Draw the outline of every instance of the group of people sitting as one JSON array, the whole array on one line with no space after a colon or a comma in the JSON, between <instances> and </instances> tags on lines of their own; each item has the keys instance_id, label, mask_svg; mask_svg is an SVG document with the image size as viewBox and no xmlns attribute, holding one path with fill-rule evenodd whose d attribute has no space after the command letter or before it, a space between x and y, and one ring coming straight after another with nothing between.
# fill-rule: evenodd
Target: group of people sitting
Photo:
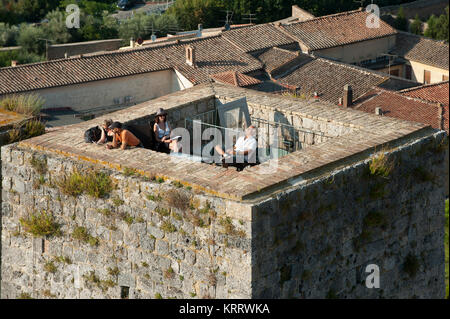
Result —
<instances>
[{"instance_id":1,"label":"group of people sitting","mask_svg":"<svg viewBox=\"0 0 450 319\"><path fill-rule=\"evenodd\" d=\"M256 134L256 127L252 125L245 130L245 135L238 138L233 148L226 150L221 145L217 145L215 149L221 160L224 167L230 166L236 163L241 163L252 164L256 163L257 142L255 138ZM110 120L105 120L103 124L98 128L101 132L97 141L91 141L97 144L105 144L107 149L114 149L119 148L124 150L128 147L144 147L143 142L129 129L121 123ZM182 147L179 142L179 138L171 138L171 130L167 118L167 112L160 108L155 117L155 121L153 127L153 132L155 143L155 150L159 152L168 153L182 153Z\"/></svg>"},{"instance_id":2,"label":"group of people sitting","mask_svg":"<svg viewBox=\"0 0 450 319\"><path fill-rule=\"evenodd\" d=\"M124 150L128 147L144 147L142 141L129 129L120 122L114 122L111 120L105 120L103 124L100 127L101 133L100 138L95 144L106 144L106 149L113 149L120 148ZM172 139L170 136L171 132L169 124L167 120L167 113L163 109L159 109L156 115L153 128L154 138L156 142L156 151L167 153L174 152L181 152L181 147L178 143L178 140Z\"/></svg>"}]
</instances>

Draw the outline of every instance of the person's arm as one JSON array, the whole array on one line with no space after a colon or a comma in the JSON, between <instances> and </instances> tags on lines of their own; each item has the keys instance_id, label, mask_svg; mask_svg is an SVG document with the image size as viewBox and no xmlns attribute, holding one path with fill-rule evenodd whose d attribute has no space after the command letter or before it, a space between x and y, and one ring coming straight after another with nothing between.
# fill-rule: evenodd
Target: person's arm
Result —
<instances>
[{"instance_id":1,"label":"person's arm","mask_svg":"<svg viewBox=\"0 0 450 319\"><path fill-rule=\"evenodd\" d=\"M109 149L113 149L118 147L117 134L114 134L113 136L113 140L112 144L107 144L107 148Z\"/></svg>"},{"instance_id":2,"label":"person's arm","mask_svg":"<svg viewBox=\"0 0 450 319\"><path fill-rule=\"evenodd\" d=\"M102 131L100 140L96 143L99 144L104 144L106 141L107 136L106 135L105 130L102 126L101 131Z\"/></svg>"},{"instance_id":3,"label":"person's arm","mask_svg":"<svg viewBox=\"0 0 450 319\"><path fill-rule=\"evenodd\" d=\"M122 139L121 148L123 150L125 150L128 144L129 138L129 132L125 130L124 129L121 133L121 141Z\"/></svg>"}]
</instances>

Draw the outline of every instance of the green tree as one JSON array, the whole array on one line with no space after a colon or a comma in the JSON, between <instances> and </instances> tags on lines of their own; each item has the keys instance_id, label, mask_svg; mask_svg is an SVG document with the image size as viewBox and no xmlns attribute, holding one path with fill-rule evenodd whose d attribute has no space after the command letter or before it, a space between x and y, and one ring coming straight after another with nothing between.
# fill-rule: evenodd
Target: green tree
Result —
<instances>
[{"instance_id":1,"label":"green tree","mask_svg":"<svg viewBox=\"0 0 450 319\"><path fill-rule=\"evenodd\" d=\"M422 22L420 19L418 13L415 17L414 21L410 24L410 32L415 34L420 35L422 34Z\"/></svg>"},{"instance_id":2,"label":"green tree","mask_svg":"<svg viewBox=\"0 0 450 319\"><path fill-rule=\"evenodd\" d=\"M437 23L438 27L436 34L436 39L449 41L449 7L446 8L446 13L440 16Z\"/></svg>"},{"instance_id":3,"label":"green tree","mask_svg":"<svg viewBox=\"0 0 450 319\"><path fill-rule=\"evenodd\" d=\"M406 19L403 7L400 7L398 11L397 16L395 20L395 24L394 25L396 29L404 31L408 31L408 20Z\"/></svg>"},{"instance_id":4,"label":"green tree","mask_svg":"<svg viewBox=\"0 0 450 319\"><path fill-rule=\"evenodd\" d=\"M428 25L424 33L425 36L428 37L435 39L437 35L438 25L438 19L435 15L431 15L429 19L427 21L427 25Z\"/></svg>"},{"instance_id":5,"label":"green tree","mask_svg":"<svg viewBox=\"0 0 450 319\"><path fill-rule=\"evenodd\" d=\"M19 33L19 28L16 26L11 26L2 22L0 22L0 47L3 46L13 46L17 44L17 40Z\"/></svg>"},{"instance_id":6,"label":"green tree","mask_svg":"<svg viewBox=\"0 0 450 319\"><path fill-rule=\"evenodd\" d=\"M71 41L72 37L66 25L65 21L66 17L66 13L58 10L55 10L48 13L45 18L49 21L46 23L42 24L42 30L45 34L45 38L51 39L53 43L66 43Z\"/></svg>"},{"instance_id":7,"label":"green tree","mask_svg":"<svg viewBox=\"0 0 450 319\"><path fill-rule=\"evenodd\" d=\"M30 53L34 53L40 55L45 52L45 41L38 39L41 38L45 38L45 33L41 28L25 24L20 25L20 33L18 39L18 43L26 52Z\"/></svg>"}]
</instances>

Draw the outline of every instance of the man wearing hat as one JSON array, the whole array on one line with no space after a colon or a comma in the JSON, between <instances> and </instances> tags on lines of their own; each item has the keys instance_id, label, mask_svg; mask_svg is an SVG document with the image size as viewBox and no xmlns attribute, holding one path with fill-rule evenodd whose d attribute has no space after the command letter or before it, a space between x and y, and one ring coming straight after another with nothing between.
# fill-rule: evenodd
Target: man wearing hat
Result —
<instances>
[{"instance_id":1,"label":"man wearing hat","mask_svg":"<svg viewBox=\"0 0 450 319\"><path fill-rule=\"evenodd\" d=\"M114 134L113 136L113 140L112 144L107 144L106 146L108 149L112 149L120 147L123 150L125 150L127 146L142 147L142 144L140 140L132 133L129 130L123 129L122 124L119 122L113 122L109 127L110 131L111 129Z\"/></svg>"}]
</instances>

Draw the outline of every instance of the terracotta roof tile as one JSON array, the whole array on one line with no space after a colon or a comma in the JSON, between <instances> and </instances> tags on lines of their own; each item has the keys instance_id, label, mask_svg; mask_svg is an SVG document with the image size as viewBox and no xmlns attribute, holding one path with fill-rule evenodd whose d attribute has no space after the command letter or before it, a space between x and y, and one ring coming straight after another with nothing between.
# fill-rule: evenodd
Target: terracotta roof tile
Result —
<instances>
[{"instance_id":1,"label":"terracotta roof tile","mask_svg":"<svg viewBox=\"0 0 450 319\"><path fill-rule=\"evenodd\" d=\"M404 32L399 32L397 36L396 45L392 53L403 57L407 59L444 69L449 70L449 44L442 41L438 41L431 39Z\"/></svg>"},{"instance_id":2,"label":"terracotta roof tile","mask_svg":"<svg viewBox=\"0 0 450 319\"><path fill-rule=\"evenodd\" d=\"M438 83L425 85L414 88L408 89L401 91L403 95L421 99L432 102L441 103L448 106L449 104L449 80L444 82Z\"/></svg>"},{"instance_id":3,"label":"terracotta roof tile","mask_svg":"<svg viewBox=\"0 0 450 319\"><path fill-rule=\"evenodd\" d=\"M353 90L353 97L356 98L368 92L375 86L377 86L386 81L388 81L389 77L367 70L358 67L336 62L321 58L311 58L310 62L305 63L291 73L276 80L281 84L291 87L297 87L303 93L307 93L311 94L316 91L319 95L319 98L334 104L338 103L339 98L343 97L343 91L346 84L352 86Z\"/></svg>"},{"instance_id":4,"label":"terracotta roof tile","mask_svg":"<svg viewBox=\"0 0 450 319\"><path fill-rule=\"evenodd\" d=\"M279 30L271 24L261 24L223 32L222 36L236 46L245 52L249 52L256 51L272 47L297 43L296 41Z\"/></svg>"},{"instance_id":5,"label":"terracotta roof tile","mask_svg":"<svg viewBox=\"0 0 450 319\"><path fill-rule=\"evenodd\" d=\"M257 56L257 57L264 65L265 70L269 73L275 69L292 60L298 57L297 53L292 51L287 50L276 47L274 47L265 51Z\"/></svg>"},{"instance_id":6,"label":"terracotta roof tile","mask_svg":"<svg viewBox=\"0 0 450 319\"><path fill-rule=\"evenodd\" d=\"M436 129L441 129L441 121L439 115L439 108L437 103L427 101L406 96L399 92L388 91L377 88L368 93L364 96L360 98L355 107L355 109L374 114L376 107L382 108L383 116L393 117L405 120L427 124ZM445 130L449 133L449 104L443 107L443 125Z\"/></svg>"},{"instance_id":7,"label":"terracotta roof tile","mask_svg":"<svg viewBox=\"0 0 450 319\"><path fill-rule=\"evenodd\" d=\"M285 25L280 25L280 28L293 37L304 44L312 50L318 50L378 38L396 34L396 30L383 21L380 21L380 28L368 28L365 23L370 13L360 10L356 10L337 14L320 17L306 21Z\"/></svg>"},{"instance_id":8,"label":"terracotta roof tile","mask_svg":"<svg viewBox=\"0 0 450 319\"><path fill-rule=\"evenodd\" d=\"M147 48L111 52L77 58L63 59L4 68L0 68L0 94L6 94L88 82L175 68L195 84L208 81L210 75L230 70L235 70L242 73L246 73L257 70L262 69L262 63L250 55L244 54L231 47L228 41L217 36L203 39L188 40L177 43L166 44ZM185 52L185 47L188 43L196 49L196 68L186 65Z\"/></svg>"},{"instance_id":9,"label":"terracotta roof tile","mask_svg":"<svg viewBox=\"0 0 450 319\"><path fill-rule=\"evenodd\" d=\"M254 85L257 85L262 83L262 81L244 74L234 71L226 71L228 72L224 72L212 75L211 78L220 83L233 85L237 87L246 87Z\"/></svg>"}]
</instances>

